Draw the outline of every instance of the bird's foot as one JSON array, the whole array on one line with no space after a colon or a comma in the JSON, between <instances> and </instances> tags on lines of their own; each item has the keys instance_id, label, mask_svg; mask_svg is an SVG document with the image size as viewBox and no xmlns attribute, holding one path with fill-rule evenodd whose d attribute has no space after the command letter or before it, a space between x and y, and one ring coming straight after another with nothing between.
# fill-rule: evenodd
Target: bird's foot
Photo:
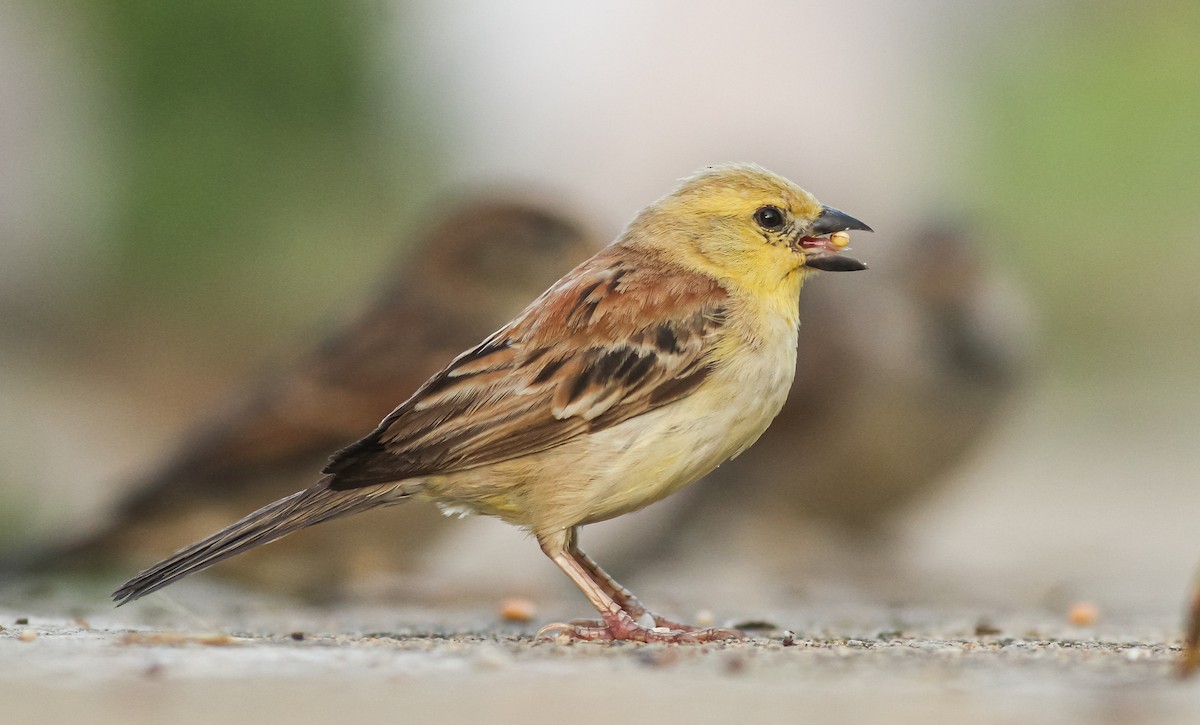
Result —
<instances>
[{"instance_id":1,"label":"bird's foot","mask_svg":"<svg viewBox=\"0 0 1200 725\"><path fill-rule=\"evenodd\" d=\"M625 611L619 614L605 617L603 621L593 620L573 620L567 623L548 624L540 630L534 638L563 636L584 641L608 642L617 641L634 641L646 643L694 644L731 639L743 639L743 634L738 630L718 628L704 628L680 624L651 614L657 626L651 627L638 624Z\"/></svg>"}]
</instances>

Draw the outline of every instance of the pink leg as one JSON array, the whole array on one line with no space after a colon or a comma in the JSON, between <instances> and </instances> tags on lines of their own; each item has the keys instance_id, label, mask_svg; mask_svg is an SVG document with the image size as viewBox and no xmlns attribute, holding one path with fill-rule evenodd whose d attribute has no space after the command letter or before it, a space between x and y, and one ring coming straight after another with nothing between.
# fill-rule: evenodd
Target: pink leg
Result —
<instances>
[{"instance_id":1,"label":"pink leg","mask_svg":"<svg viewBox=\"0 0 1200 725\"><path fill-rule=\"evenodd\" d=\"M725 629L700 629L692 627L677 627L655 616L656 628L645 627L635 620L647 611L629 591L618 584L575 546L576 529L538 538L543 551L580 589L601 615L603 621L546 625L537 636L564 634L579 639L593 641L631 640L640 642L695 643L742 637L740 631Z\"/></svg>"},{"instance_id":2,"label":"pink leg","mask_svg":"<svg viewBox=\"0 0 1200 725\"><path fill-rule=\"evenodd\" d=\"M617 582L583 551L578 548L577 536L571 536L568 552L588 573L593 580L626 612L635 620L641 619L643 615L649 614L657 627L666 627L673 630L686 631L697 631L703 628L676 622L648 610L632 592Z\"/></svg>"}]
</instances>

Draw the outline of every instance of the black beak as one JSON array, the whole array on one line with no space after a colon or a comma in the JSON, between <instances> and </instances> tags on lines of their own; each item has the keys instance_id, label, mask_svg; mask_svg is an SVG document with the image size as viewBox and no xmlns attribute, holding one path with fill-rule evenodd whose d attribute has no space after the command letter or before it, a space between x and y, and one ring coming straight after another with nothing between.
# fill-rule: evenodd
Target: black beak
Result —
<instances>
[{"instance_id":1,"label":"black beak","mask_svg":"<svg viewBox=\"0 0 1200 725\"><path fill-rule=\"evenodd\" d=\"M868 225L832 207L822 206L822 211L811 225L808 231L811 236L817 237L836 232L854 230L873 231ZM862 270L868 267L858 260L831 251L815 250L806 254L805 266L814 269L833 272Z\"/></svg>"},{"instance_id":2,"label":"black beak","mask_svg":"<svg viewBox=\"0 0 1200 725\"><path fill-rule=\"evenodd\" d=\"M805 266L814 269L831 272L858 271L867 269L867 265L856 259L838 254L822 254L820 255L808 255L805 262Z\"/></svg>"},{"instance_id":3,"label":"black beak","mask_svg":"<svg viewBox=\"0 0 1200 725\"><path fill-rule=\"evenodd\" d=\"M822 206L822 211L812 224L809 231L814 237L835 232L852 230L873 231L868 225L841 211L827 206Z\"/></svg>"}]
</instances>

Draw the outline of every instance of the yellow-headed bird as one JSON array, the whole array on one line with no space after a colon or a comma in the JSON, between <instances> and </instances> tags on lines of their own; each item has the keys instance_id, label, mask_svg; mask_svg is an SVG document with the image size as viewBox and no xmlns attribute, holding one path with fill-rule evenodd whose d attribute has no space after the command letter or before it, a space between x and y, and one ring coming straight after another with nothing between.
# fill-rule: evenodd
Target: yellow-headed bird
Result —
<instances>
[{"instance_id":1,"label":"yellow-headed bird","mask_svg":"<svg viewBox=\"0 0 1200 725\"><path fill-rule=\"evenodd\" d=\"M637 510L694 481L757 440L783 404L794 375L798 326L797 300L803 282L813 270L852 271L866 266L841 254L848 230L870 230L864 223L821 203L791 182L753 165L726 165L706 169L637 215L617 240L567 274L512 321L430 379L362 439L334 455L316 485L267 506L144 571L113 594L123 604L228 557L320 521L412 498L434 501L445 511L493 515L531 532L549 558L572 579L601 614L602 623L552 625L544 630L584 638L693 643L738 635L733 630L697 629L655 616L578 549L578 527Z\"/></svg>"}]
</instances>

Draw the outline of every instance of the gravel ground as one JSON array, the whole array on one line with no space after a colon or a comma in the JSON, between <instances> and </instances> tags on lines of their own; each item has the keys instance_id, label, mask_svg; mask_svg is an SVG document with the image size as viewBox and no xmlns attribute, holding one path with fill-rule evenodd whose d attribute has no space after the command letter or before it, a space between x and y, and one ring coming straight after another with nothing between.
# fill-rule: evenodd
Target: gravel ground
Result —
<instances>
[{"instance_id":1,"label":"gravel ground","mask_svg":"<svg viewBox=\"0 0 1200 725\"><path fill-rule=\"evenodd\" d=\"M1106 621L1102 628L1079 627L1043 616L1001 615L984 623L973 610L894 609L859 603L834 610L772 611L772 622L759 622L746 641L695 646L572 643L533 638L537 625L503 622L494 606L463 609L344 607L317 610L201 582L170 598L160 595L121 610L109 610L91 590L36 595L8 592L0 606L0 699L7 723L251 723L348 719L358 722L613 722L615 718L654 721L728 722L740 717L755 721L1044 723L1067 722L1110 723L1200 722L1200 682L1181 682L1173 676L1178 646L1175 621ZM539 602L539 622L580 612L577 600ZM793 638L781 628L798 624Z\"/></svg>"}]
</instances>

